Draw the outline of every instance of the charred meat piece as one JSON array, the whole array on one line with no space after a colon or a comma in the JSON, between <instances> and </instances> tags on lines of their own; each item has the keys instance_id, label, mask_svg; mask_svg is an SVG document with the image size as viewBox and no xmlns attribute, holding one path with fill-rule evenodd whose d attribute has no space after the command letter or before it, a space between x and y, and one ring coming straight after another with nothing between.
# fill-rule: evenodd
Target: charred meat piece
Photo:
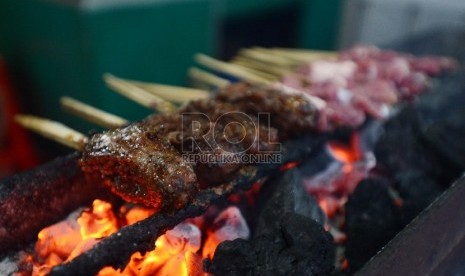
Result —
<instances>
[{"instance_id":1,"label":"charred meat piece","mask_svg":"<svg viewBox=\"0 0 465 276\"><path fill-rule=\"evenodd\" d=\"M191 138L198 139L202 135L207 138L217 138L215 142L220 146L227 149L233 145L238 151L250 153L267 152L275 150L278 139L278 130L267 125L266 118L259 118L258 113L251 112L249 113L244 109L242 105L229 103L212 99L210 100L194 101L179 111L182 114L194 114L192 117L184 116L183 126L193 126L191 120L199 120L202 129L193 133L192 128L188 128L183 129L184 140ZM194 112L204 114L204 116L196 117ZM262 122L258 119L264 119Z\"/></svg>"},{"instance_id":2,"label":"charred meat piece","mask_svg":"<svg viewBox=\"0 0 465 276\"><path fill-rule=\"evenodd\" d=\"M167 140L161 139L142 123L136 123L123 128L94 135L87 145L80 162L82 170L86 173L99 175L110 188L114 192L130 202L140 202L160 210L171 210L178 209L191 200L198 190L198 182L192 165L183 162L182 156Z\"/></svg>"},{"instance_id":3,"label":"charred meat piece","mask_svg":"<svg viewBox=\"0 0 465 276\"><path fill-rule=\"evenodd\" d=\"M288 138L296 135L314 130L317 120L317 109L307 100L303 96L286 94L279 90L266 87L255 86L245 83L240 83L227 86L219 91L216 97L217 100L227 102L233 105L238 109L248 114L269 113L270 117L271 126L279 129L279 134L280 138Z\"/></svg>"},{"instance_id":4,"label":"charred meat piece","mask_svg":"<svg viewBox=\"0 0 465 276\"><path fill-rule=\"evenodd\" d=\"M258 120L254 117L245 115L242 113L229 113L228 116L222 116L216 122L211 124L209 131L201 138L195 139L195 136L188 137L188 136L183 137L187 142L183 145L189 144L183 148L193 147L191 152L198 155L205 158L195 164L196 171L201 183L210 186L226 182L232 179L237 171L245 165L247 156L267 155L279 150L278 138L276 129L266 127L258 124ZM248 160L249 163L257 163L252 160Z\"/></svg>"},{"instance_id":5,"label":"charred meat piece","mask_svg":"<svg viewBox=\"0 0 465 276\"><path fill-rule=\"evenodd\" d=\"M177 114L165 116L152 116L146 120L160 137L167 137L172 145L182 154L196 154L199 158L195 165L195 170L202 187L210 186L226 182L232 178L235 172L243 166L240 158L246 154L268 154L279 150L277 130L266 125L260 124L257 115L245 113L234 105L212 99L206 100L193 101L180 110ZM232 162L222 162L229 160L236 160Z\"/></svg>"}]
</instances>

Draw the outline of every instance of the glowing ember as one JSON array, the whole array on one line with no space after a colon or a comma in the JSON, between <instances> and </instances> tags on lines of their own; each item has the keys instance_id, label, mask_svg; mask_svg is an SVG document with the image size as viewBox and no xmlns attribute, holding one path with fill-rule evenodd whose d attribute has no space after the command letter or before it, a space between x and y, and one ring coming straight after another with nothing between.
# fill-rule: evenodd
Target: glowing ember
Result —
<instances>
[{"instance_id":1,"label":"glowing ember","mask_svg":"<svg viewBox=\"0 0 465 276\"><path fill-rule=\"evenodd\" d=\"M34 265L32 275L45 275L49 273L52 267L71 260L82 253L88 250L99 241L98 239L105 237L117 231L118 227L117 221L112 209L111 204L100 200L95 200L91 208L82 212L76 212L72 214L65 220L49 227L43 229L38 235L38 240L35 247L35 258L31 259Z\"/></svg>"},{"instance_id":2,"label":"glowing ember","mask_svg":"<svg viewBox=\"0 0 465 276\"><path fill-rule=\"evenodd\" d=\"M205 243L202 255L206 258L212 258L217 246L222 242L226 240L233 240L238 238L249 239L250 231L245 220L242 216L239 209L236 207L232 206L223 211L215 220L214 223L213 230L208 231L208 236Z\"/></svg>"},{"instance_id":3,"label":"glowing ember","mask_svg":"<svg viewBox=\"0 0 465 276\"><path fill-rule=\"evenodd\" d=\"M340 200L330 196L324 198L320 198L318 202L320 207L327 216L331 218L332 217L338 212L341 205L343 205L344 204L340 202Z\"/></svg>"},{"instance_id":4,"label":"glowing ember","mask_svg":"<svg viewBox=\"0 0 465 276\"><path fill-rule=\"evenodd\" d=\"M130 262L123 271L117 271L110 267L106 267L100 271L99 276L120 275L185 275L189 275L187 265L187 256L195 255L200 248L201 244L201 232L195 225L187 223L181 223L171 230L166 232L165 235L160 236L155 243L156 247L154 251L149 252L143 256L138 252L132 255Z\"/></svg>"},{"instance_id":5,"label":"glowing ember","mask_svg":"<svg viewBox=\"0 0 465 276\"><path fill-rule=\"evenodd\" d=\"M328 218L325 228L333 237L335 244L339 245L344 244L347 240L347 236L344 232L345 205L349 196L355 189L360 182L368 176L370 171L375 166L375 161L372 153L362 151L358 134L354 134L349 144L344 144L337 142L329 142L327 147L328 151L334 159L325 170L311 177L304 180L305 187L310 194L316 198L321 208ZM343 254L337 258L339 263L338 267L342 270L347 270L348 263Z\"/></svg>"},{"instance_id":6,"label":"glowing ember","mask_svg":"<svg viewBox=\"0 0 465 276\"><path fill-rule=\"evenodd\" d=\"M358 134L354 134L349 145L345 145L337 142L328 142L328 148L329 152L334 158L336 162L331 163L326 170L312 177L305 180L305 185L309 193L315 197L318 201L320 206L327 216L331 218L340 213L343 206L347 201L349 194L352 193L360 181L366 178L369 171L374 165L374 160L372 160L370 153L365 153L361 151L360 143Z\"/></svg>"},{"instance_id":7,"label":"glowing ember","mask_svg":"<svg viewBox=\"0 0 465 276\"><path fill-rule=\"evenodd\" d=\"M334 142L328 142L328 148L332 156L337 160L344 164L343 169L343 173L349 173L353 171L353 164L358 162L362 160L363 154L360 148L360 143L359 136L356 132L351 138L350 145L345 145L340 143Z\"/></svg>"},{"instance_id":8,"label":"glowing ember","mask_svg":"<svg viewBox=\"0 0 465 276\"><path fill-rule=\"evenodd\" d=\"M280 168L280 171L284 171L297 167L299 164L299 162L290 162L284 165Z\"/></svg>"},{"instance_id":9,"label":"glowing ember","mask_svg":"<svg viewBox=\"0 0 465 276\"><path fill-rule=\"evenodd\" d=\"M93 238L97 239L105 237L117 231L118 227L115 215L113 213L111 204L100 200L95 200L91 210L83 212L77 221L81 227L80 230L82 238L85 239Z\"/></svg>"},{"instance_id":10,"label":"glowing ember","mask_svg":"<svg viewBox=\"0 0 465 276\"><path fill-rule=\"evenodd\" d=\"M121 271L108 267L103 268L97 276L140 275L204 275L202 262L204 258L198 253L202 247L202 231L206 237L202 252L207 256L212 256L218 244L223 241L238 238L249 238L249 229L238 208L230 207L220 212L211 226L206 226L204 217L200 217L181 223L174 228L158 238L155 243L155 249L143 255L138 252L134 253L125 269ZM139 206L126 205L120 208L119 215L115 214L110 203L98 199L93 202L92 207L83 211L77 211L73 213L65 220L40 231L34 253L25 257L23 264L31 263L33 267L30 273L35 276L47 275L51 270L55 266L71 260L92 247L102 239L118 231L121 226L133 224L148 217L153 214L154 210Z\"/></svg>"}]
</instances>

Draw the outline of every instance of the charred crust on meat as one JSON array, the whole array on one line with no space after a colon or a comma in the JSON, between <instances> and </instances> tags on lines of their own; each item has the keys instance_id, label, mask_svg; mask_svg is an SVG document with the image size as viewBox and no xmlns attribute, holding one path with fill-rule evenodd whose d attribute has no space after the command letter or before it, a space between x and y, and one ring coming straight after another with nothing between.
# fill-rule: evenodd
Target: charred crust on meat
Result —
<instances>
[{"instance_id":1,"label":"charred crust on meat","mask_svg":"<svg viewBox=\"0 0 465 276\"><path fill-rule=\"evenodd\" d=\"M152 115L142 121L131 124L125 127L93 135L87 144L79 164L86 174L100 177L111 190L127 201L144 204L159 210L175 210L183 207L192 200L199 190L216 186L231 180L242 169L248 165L241 162L187 162L182 158L185 153L210 155L214 157L223 156L240 156L244 154L266 154L279 150L279 142L301 133L307 132L313 129L317 120L317 110L301 95L288 95L274 89L251 85L246 83L239 83L227 87L219 91L213 98L202 100L192 101L173 114ZM271 120L263 122L259 117L260 112L269 114ZM239 122L240 126L232 127L230 122ZM200 123L196 129L192 127L193 121ZM185 114L196 114L199 116L182 116Z\"/></svg>"},{"instance_id":2,"label":"charred crust on meat","mask_svg":"<svg viewBox=\"0 0 465 276\"><path fill-rule=\"evenodd\" d=\"M142 203L160 210L167 209L177 209L188 203L198 190L198 182L192 165L185 163L180 154L168 141L156 137L142 124L136 123L124 128L114 130L92 136L83 154L80 164L83 171L90 174L98 174L111 189L128 201Z\"/></svg>"}]
</instances>

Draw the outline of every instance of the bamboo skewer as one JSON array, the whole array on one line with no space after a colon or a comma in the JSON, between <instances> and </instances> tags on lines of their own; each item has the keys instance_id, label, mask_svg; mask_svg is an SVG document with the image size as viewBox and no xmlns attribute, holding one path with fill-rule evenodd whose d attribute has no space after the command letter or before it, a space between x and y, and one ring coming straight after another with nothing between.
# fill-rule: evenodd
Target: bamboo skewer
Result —
<instances>
[{"instance_id":1,"label":"bamboo skewer","mask_svg":"<svg viewBox=\"0 0 465 276\"><path fill-rule=\"evenodd\" d=\"M338 56L337 52L327 51L306 50L302 49L296 49L276 48L272 48L267 50L270 51L270 52L284 57L291 58L303 61L304 62L308 62L320 59L334 59Z\"/></svg>"},{"instance_id":2,"label":"bamboo skewer","mask_svg":"<svg viewBox=\"0 0 465 276\"><path fill-rule=\"evenodd\" d=\"M161 113L166 114L170 113L176 110L176 106L160 97L148 92L145 90L131 83L107 73L104 75L104 79L109 88L122 95L148 108L155 109Z\"/></svg>"},{"instance_id":3,"label":"bamboo skewer","mask_svg":"<svg viewBox=\"0 0 465 276\"><path fill-rule=\"evenodd\" d=\"M267 80L267 83L264 84L270 84L268 83L273 82L278 80L277 76L265 71L255 69L236 64L230 63L228 63L228 64L240 67L243 71L247 72L252 75L260 77Z\"/></svg>"},{"instance_id":4,"label":"bamboo skewer","mask_svg":"<svg viewBox=\"0 0 465 276\"><path fill-rule=\"evenodd\" d=\"M297 94L301 95L314 105L317 109L321 110L322 109L326 106L326 101L318 97L313 96L306 93L297 89L292 88L279 82L277 78L275 81L269 81L263 85L269 86L273 88L281 90L285 93L290 94ZM226 73L230 73L227 66L225 65L233 65L223 62L220 62L215 60L216 64L213 64L209 67L220 72ZM196 60L199 61L198 57L199 53L197 56L196 54ZM222 63L223 66L216 66ZM248 69L243 69L245 73ZM210 78L212 74L208 73Z\"/></svg>"},{"instance_id":5,"label":"bamboo skewer","mask_svg":"<svg viewBox=\"0 0 465 276\"><path fill-rule=\"evenodd\" d=\"M33 131L45 137L64 145L82 152L88 139L85 135L77 131L72 129L61 123L54 121L30 115L15 115L15 121L25 128Z\"/></svg>"},{"instance_id":6,"label":"bamboo skewer","mask_svg":"<svg viewBox=\"0 0 465 276\"><path fill-rule=\"evenodd\" d=\"M291 94L295 94L300 95L305 98L311 103L319 110L323 109L327 104L326 101L320 98L306 93L298 89L293 88L281 83L276 83L271 87L282 90L284 93Z\"/></svg>"},{"instance_id":7,"label":"bamboo skewer","mask_svg":"<svg viewBox=\"0 0 465 276\"><path fill-rule=\"evenodd\" d=\"M292 53L299 53L313 55L323 56L330 57L334 57L338 55L338 52L334 51L320 50L311 49L295 48L271 47L273 48L268 48L269 50L274 51ZM265 49L267 48L262 48Z\"/></svg>"},{"instance_id":8,"label":"bamboo skewer","mask_svg":"<svg viewBox=\"0 0 465 276\"><path fill-rule=\"evenodd\" d=\"M252 71L248 70L241 66L220 61L203 54L196 54L194 58L200 64L214 70L223 72L242 79L252 83L259 84L269 84L270 80L254 74Z\"/></svg>"},{"instance_id":9,"label":"bamboo skewer","mask_svg":"<svg viewBox=\"0 0 465 276\"><path fill-rule=\"evenodd\" d=\"M125 80L128 82L144 90L162 98L168 101L176 103L184 103L192 100L205 99L209 97L210 93L204 90L184 87L180 87L168 85L142 82L130 80Z\"/></svg>"},{"instance_id":10,"label":"bamboo skewer","mask_svg":"<svg viewBox=\"0 0 465 276\"><path fill-rule=\"evenodd\" d=\"M286 69L282 67L275 66L244 57L240 56L233 58L232 63L256 70L266 72L272 75L276 78L280 78L286 75L293 73L293 71L289 69Z\"/></svg>"},{"instance_id":11,"label":"bamboo skewer","mask_svg":"<svg viewBox=\"0 0 465 276\"><path fill-rule=\"evenodd\" d=\"M274 66L283 67L291 70L303 63L303 61L292 58L281 56L269 51L268 49L262 48L253 48L251 49L244 49L240 50L238 55L244 57L258 61L266 64L270 64L270 66Z\"/></svg>"},{"instance_id":12,"label":"bamboo skewer","mask_svg":"<svg viewBox=\"0 0 465 276\"><path fill-rule=\"evenodd\" d=\"M72 98L68 97L61 97L60 101L62 108L67 112L82 118L97 125L107 128L112 129L120 127L127 125L129 121L113 114L104 111L96 108Z\"/></svg>"},{"instance_id":13,"label":"bamboo skewer","mask_svg":"<svg viewBox=\"0 0 465 276\"><path fill-rule=\"evenodd\" d=\"M71 148L82 151L89 140L85 135L61 123L51 120L31 115L15 115L15 121L25 128L33 131L45 137ZM118 78L107 73L104 78L108 85L119 93L147 107L157 107L162 113L172 113L177 109L174 105L138 87L132 83ZM128 124L128 121L120 117L96 108L69 97L62 97L60 101L64 110L104 127L111 128L121 127ZM186 88L184 91L190 90Z\"/></svg>"},{"instance_id":14,"label":"bamboo skewer","mask_svg":"<svg viewBox=\"0 0 465 276\"><path fill-rule=\"evenodd\" d=\"M229 80L219 77L214 74L208 72L194 67L192 67L188 70L188 74L191 79L204 83L211 86L219 88L224 87L230 84L231 83Z\"/></svg>"}]
</instances>

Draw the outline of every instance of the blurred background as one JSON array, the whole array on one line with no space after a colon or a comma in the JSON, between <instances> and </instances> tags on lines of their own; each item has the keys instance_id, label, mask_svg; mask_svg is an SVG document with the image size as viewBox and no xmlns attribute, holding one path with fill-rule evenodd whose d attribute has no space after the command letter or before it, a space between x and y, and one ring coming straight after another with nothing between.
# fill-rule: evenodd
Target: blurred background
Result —
<instances>
[{"instance_id":1,"label":"blurred background","mask_svg":"<svg viewBox=\"0 0 465 276\"><path fill-rule=\"evenodd\" d=\"M192 55L200 52L223 59L231 58L240 48L254 46L271 46L335 50L348 47L356 43L365 43L383 46L392 44L432 30L456 28L465 29L465 0L355 0L351 1L333 0L92 0L1 0L0 5L0 127L0 177L33 166L38 163L69 151L58 145L31 134L26 134L11 121L12 115L17 112L30 113L57 120L85 133L98 128L63 113L60 108L58 99L65 94L131 120L137 120L149 114L150 110L143 108L108 90L102 80L102 76L106 71L125 78L175 85L188 85L187 70L193 63Z\"/></svg>"}]
</instances>

